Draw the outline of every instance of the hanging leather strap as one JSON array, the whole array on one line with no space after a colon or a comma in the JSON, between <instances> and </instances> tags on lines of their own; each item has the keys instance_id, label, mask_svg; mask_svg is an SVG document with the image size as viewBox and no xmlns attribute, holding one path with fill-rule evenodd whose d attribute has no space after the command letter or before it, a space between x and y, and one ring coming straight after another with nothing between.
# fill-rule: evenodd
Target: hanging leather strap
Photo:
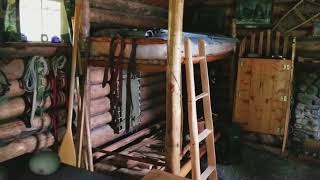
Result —
<instances>
[{"instance_id":1,"label":"hanging leather strap","mask_svg":"<svg viewBox=\"0 0 320 180\"><path fill-rule=\"evenodd\" d=\"M111 71L114 67L115 65L114 61L115 57L116 46L117 48L116 38L112 38L110 44L109 54L109 58L107 60L106 58L105 64L105 68L103 81L102 86L104 87L109 83L108 79L110 78L109 75L109 67Z\"/></svg>"}]
</instances>

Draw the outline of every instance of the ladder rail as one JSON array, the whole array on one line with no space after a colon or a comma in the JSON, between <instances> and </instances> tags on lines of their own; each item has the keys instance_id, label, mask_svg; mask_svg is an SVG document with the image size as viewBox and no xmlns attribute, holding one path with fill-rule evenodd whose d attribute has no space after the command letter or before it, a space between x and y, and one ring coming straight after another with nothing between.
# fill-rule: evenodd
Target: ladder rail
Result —
<instances>
[{"instance_id":1,"label":"ladder rail","mask_svg":"<svg viewBox=\"0 0 320 180\"><path fill-rule=\"evenodd\" d=\"M190 137L191 146L192 174L192 179L196 180L200 180L209 178L211 180L217 180L216 162L214 134L213 120L212 115L210 95L209 77L208 72L208 68L205 49L205 40L200 40L198 45L199 51L199 58L194 58L192 55L191 40L186 38L185 45L185 64L186 72L188 103L188 117ZM198 130L197 113L196 101L201 99L203 100L203 105L205 124L206 129L201 133L199 134ZM208 166L206 170L201 174L200 163L199 142L205 139L207 151L208 162ZM202 93L196 97L195 92L194 67L195 59L197 59L196 62L200 64L201 83L202 89Z\"/></svg>"},{"instance_id":2,"label":"ladder rail","mask_svg":"<svg viewBox=\"0 0 320 180\"><path fill-rule=\"evenodd\" d=\"M216 161L214 137L214 131L212 114L210 94L209 78L208 71L208 67L206 58L205 59L205 60L200 62L201 83L202 87L202 91L208 94L208 96L203 97L203 107L204 113L205 125L206 129L211 130L211 132L206 139L207 154L208 160L208 165L211 166L216 167ZM205 42L204 40L200 40L199 45L199 55L202 56L206 57ZM217 178L217 172L215 169L209 177L210 180L216 180Z\"/></svg>"},{"instance_id":3,"label":"ladder rail","mask_svg":"<svg viewBox=\"0 0 320 180\"><path fill-rule=\"evenodd\" d=\"M191 42L188 38L185 42L185 47L186 61L185 65L186 71L187 89L188 99L188 117L190 136L191 145L190 152L191 150L192 169L192 179L198 180L201 178L200 163L199 141L198 129L197 120L196 104L195 93L194 72L193 61L192 57Z\"/></svg>"}]
</instances>

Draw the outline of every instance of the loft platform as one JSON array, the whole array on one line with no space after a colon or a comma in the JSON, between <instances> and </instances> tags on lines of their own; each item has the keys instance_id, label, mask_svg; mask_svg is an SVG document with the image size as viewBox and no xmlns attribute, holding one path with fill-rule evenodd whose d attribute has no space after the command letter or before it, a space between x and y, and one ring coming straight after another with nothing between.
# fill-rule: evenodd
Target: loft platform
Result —
<instances>
[{"instance_id":1,"label":"loft platform","mask_svg":"<svg viewBox=\"0 0 320 180\"><path fill-rule=\"evenodd\" d=\"M121 44L124 43L123 58L122 60L124 64L129 63L129 59L132 49L133 40L137 44L136 51L136 60L137 68L143 71L148 71L148 69L153 69L149 71L165 71L165 67L167 64L167 31L163 30L149 38L142 38L144 37L136 38L112 38L107 36L101 37L92 37L90 41L90 59L96 61L103 61L108 62L107 58L110 56L112 44L113 43L115 47L114 53L115 61L119 60L121 49ZM236 46L237 40L220 36L210 36L201 34L187 33L183 33L183 38L190 38L192 42L191 45L192 49L192 53L196 56L199 54L197 44L200 39L204 39L206 43L206 53L208 62L216 61L217 60L221 60L231 55L234 51ZM181 62L184 63L184 54L183 41L182 43L182 49L181 47L182 58ZM99 64L99 62L93 62L93 64Z\"/></svg>"}]
</instances>

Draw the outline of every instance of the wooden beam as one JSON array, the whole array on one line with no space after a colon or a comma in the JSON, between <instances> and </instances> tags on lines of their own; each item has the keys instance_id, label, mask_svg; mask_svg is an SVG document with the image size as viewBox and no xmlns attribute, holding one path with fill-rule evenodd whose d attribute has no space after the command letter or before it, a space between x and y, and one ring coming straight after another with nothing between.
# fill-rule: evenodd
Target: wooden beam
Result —
<instances>
[{"instance_id":1,"label":"wooden beam","mask_svg":"<svg viewBox=\"0 0 320 180\"><path fill-rule=\"evenodd\" d=\"M181 139L180 141L181 131L182 118L181 114L182 108L181 98L182 94L181 90L181 53L182 49L181 42L182 42L183 14L184 0L169 0L169 21L168 25L169 29L168 42L168 51L167 74L167 80L166 107L166 170L174 174L178 175L180 171L180 157Z\"/></svg>"},{"instance_id":2,"label":"wooden beam","mask_svg":"<svg viewBox=\"0 0 320 180\"><path fill-rule=\"evenodd\" d=\"M167 25L167 20L168 19L155 16L144 16L133 14L127 13L129 12L124 12L109 10L95 8L91 8L90 11L90 22L94 23L103 24L113 24L121 26L135 27L144 28L153 28L158 27L156 28L166 27Z\"/></svg>"},{"instance_id":3,"label":"wooden beam","mask_svg":"<svg viewBox=\"0 0 320 180\"><path fill-rule=\"evenodd\" d=\"M90 0L90 7L95 8L110 10L112 10L122 12L127 12L138 15L145 16L155 16L165 18L167 18L168 13L166 9L150 5L149 5L135 1L129 0Z\"/></svg>"}]
</instances>

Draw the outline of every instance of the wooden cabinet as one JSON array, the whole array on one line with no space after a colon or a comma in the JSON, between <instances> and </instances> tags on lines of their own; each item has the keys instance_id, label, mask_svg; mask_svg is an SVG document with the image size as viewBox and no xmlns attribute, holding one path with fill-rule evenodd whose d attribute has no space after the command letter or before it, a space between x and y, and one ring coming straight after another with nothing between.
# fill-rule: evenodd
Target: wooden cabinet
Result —
<instances>
[{"instance_id":1,"label":"wooden cabinet","mask_svg":"<svg viewBox=\"0 0 320 180\"><path fill-rule=\"evenodd\" d=\"M240 124L243 129L247 131L268 134L279 135L283 135L284 133L287 115L287 109L290 105L291 72L292 66L292 61L290 60L269 59L251 58L241 58L238 67L238 73L235 102L234 117L234 121Z\"/></svg>"}]
</instances>

